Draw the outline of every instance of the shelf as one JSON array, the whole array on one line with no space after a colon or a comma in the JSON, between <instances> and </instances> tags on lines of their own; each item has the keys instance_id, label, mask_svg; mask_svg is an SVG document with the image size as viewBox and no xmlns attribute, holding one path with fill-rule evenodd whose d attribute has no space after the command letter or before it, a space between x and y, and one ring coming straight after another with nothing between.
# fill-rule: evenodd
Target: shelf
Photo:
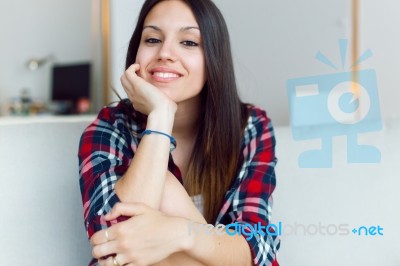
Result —
<instances>
[{"instance_id":1,"label":"shelf","mask_svg":"<svg viewBox=\"0 0 400 266\"><path fill-rule=\"evenodd\" d=\"M6 125L25 124L48 123L58 123L63 122L67 123L82 122L87 122L89 123L95 120L96 116L97 115L92 114L88 115L48 115L26 116L8 116L0 117L0 126Z\"/></svg>"}]
</instances>

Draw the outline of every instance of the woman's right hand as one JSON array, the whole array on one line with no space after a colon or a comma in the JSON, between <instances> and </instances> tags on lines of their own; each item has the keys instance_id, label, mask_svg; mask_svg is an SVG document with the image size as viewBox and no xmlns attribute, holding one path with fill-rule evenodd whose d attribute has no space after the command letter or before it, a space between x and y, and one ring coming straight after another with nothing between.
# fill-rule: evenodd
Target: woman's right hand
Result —
<instances>
[{"instance_id":1,"label":"woman's right hand","mask_svg":"<svg viewBox=\"0 0 400 266\"><path fill-rule=\"evenodd\" d=\"M145 80L136 73L140 70L140 65L136 63L128 68L121 77L121 82L127 94L135 109L143 114L148 115L153 112L158 113L175 114L177 107L176 103L173 101L164 93L156 87Z\"/></svg>"}]
</instances>

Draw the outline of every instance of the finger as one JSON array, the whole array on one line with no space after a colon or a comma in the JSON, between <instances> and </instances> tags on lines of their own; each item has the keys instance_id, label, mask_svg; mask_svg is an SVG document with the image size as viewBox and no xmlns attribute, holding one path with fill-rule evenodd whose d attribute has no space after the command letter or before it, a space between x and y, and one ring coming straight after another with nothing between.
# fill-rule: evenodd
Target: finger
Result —
<instances>
[{"instance_id":1,"label":"finger","mask_svg":"<svg viewBox=\"0 0 400 266\"><path fill-rule=\"evenodd\" d=\"M120 216L136 216L144 213L152 209L146 205L142 203L117 203L108 214L105 215L105 220L109 221L115 219Z\"/></svg>"},{"instance_id":2,"label":"finger","mask_svg":"<svg viewBox=\"0 0 400 266\"><path fill-rule=\"evenodd\" d=\"M92 256L97 259L98 259L117 253L117 241L108 241L108 242L101 244L93 246L92 251Z\"/></svg>"},{"instance_id":3,"label":"finger","mask_svg":"<svg viewBox=\"0 0 400 266\"><path fill-rule=\"evenodd\" d=\"M122 265L120 266L124 265L125 266L126 264L126 259L123 259L126 257L122 254L118 254L114 256L113 256L112 260L113 264L111 265Z\"/></svg>"},{"instance_id":4,"label":"finger","mask_svg":"<svg viewBox=\"0 0 400 266\"><path fill-rule=\"evenodd\" d=\"M140 70L140 65L137 63L135 63L130 66L129 67L127 70L128 72L132 72L133 71L135 73Z\"/></svg>"},{"instance_id":5,"label":"finger","mask_svg":"<svg viewBox=\"0 0 400 266\"><path fill-rule=\"evenodd\" d=\"M138 64L133 64L127 69L126 69L125 73L128 79L132 80L133 79L137 77L138 77L138 73L136 72L140 71L140 65Z\"/></svg>"},{"instance_id":6,"label":"finger","mask_svg":"<svg viewBox=\"0 0 400 266\"><path fill-rule=\"evenodd\" d=\"M140 70L140 68L138 64L134 64L136 65L133 65L126 70L121 77L120 80L126 92L127 90L131 91L136 87L134 86L139 86L141 85L143 80L140 77L140 73L138 72L139 73L135 73Z\"/></svg>"},{"instance_id":7,"label":"finger","mask_svg":"<svg viewBox=\"0 0 400 266\"><path fill-rule=\"evenodd\" d=\"M111 211L104 216L105 220L108 221L113 220L120 216L133 216L141 214L146 211L145 210L146 206L144 204L140 203L117 203L111 210Z\"/></svg>"},{"instance_id":8,"label":"finger","mask_svg":"<svg viewBox=\"0 0 400 266\"><path fill-rule=\"evenodd\" d=\"M111 227L103 230L101 230L99 231L94 234L93 235L90 240L91 245L93 246L102 244L111 241L109 240L114 240L114 238L112 238L110 231Z\"/></svg>"},{"instance_id":9,"label":"finger","mask_svg":"<svg viewBox=\"0 0 400 266\"><path fill-rule=\"evenodd\" d=\"M98 264L101 266L113 266L113 263L111 255L110 257L109 257L106 259L100 259L98 260Z\"/></svg>"},{"instance_id":10,"label":"finger","mask_svg":"<svg viewBox=\"0 0 400 266\"><path fill-rule=\"evenodd\" d=\"M129 91L133 90L132 89L132 86L128 79L128 76L127 78L126 73L125 73L121 76L120 80L123 87L126 92Z\"/></svg>"}]
</instances>

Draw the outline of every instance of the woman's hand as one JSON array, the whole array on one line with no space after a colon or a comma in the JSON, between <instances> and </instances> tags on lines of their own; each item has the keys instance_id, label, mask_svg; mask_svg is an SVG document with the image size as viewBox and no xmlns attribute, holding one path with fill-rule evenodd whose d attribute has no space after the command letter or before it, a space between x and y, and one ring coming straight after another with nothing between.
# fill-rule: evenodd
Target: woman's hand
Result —
<instances>
[{"instance_id":1,"label":"woman's hand","mask_svg":"<svg viewBox=\"0 0 400 266\"><path fill-rule=\"evenodd\" d=\"M179 251L184 250L190 240L187 228L187 220L182 218L166 216L159 211L153 209L142 203L118 203L114 207L105 217L106 220L111 221L122 215L132 217L126 221L114 225L107 229L99 231L92 236L91 241L93 248L93 256L99 260L99 264L113 266L117 262L121 265L150 265L158 262ZM100 259L111 255L113 256L106 259Z\"/></svg>"},{"instance_id":2,"label":"woman's hand","mask_svg":"<svg viewBox=\"0 0 400 266\"><path fill-rule=\"evenodd\" d=\"M153 112L164 112L171 113L175 114L177 107L176 103L172 101L169 97L160 90L145 80L136 73L140 70L140 64L133 64L127 69L121 77L121 82L127 94L135 109L144 114L148 115Z\"/></svg>"}]
</instances>

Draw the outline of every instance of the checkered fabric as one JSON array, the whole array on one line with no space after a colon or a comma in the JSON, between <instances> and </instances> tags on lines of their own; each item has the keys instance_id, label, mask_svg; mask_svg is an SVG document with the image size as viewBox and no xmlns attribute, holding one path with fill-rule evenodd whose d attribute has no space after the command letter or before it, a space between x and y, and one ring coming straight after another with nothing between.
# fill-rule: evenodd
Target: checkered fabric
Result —
<instances>
[{"instance_id":1,"label":"checkered fabric","mask_svg":"<svg viewBox=\"0 0 400 266\"><path fill-rule=\"evenodd\" d=\"M138 114L127 100L123 100L113 107L109 106L102 109L96 120L87 127L81 137L78 156L79 162L80 185L84 211L84 218L88 236L90 237L96 232L112 225L102 218L119 200L114 190L114 186L117 181L127 170L140 142L141 134L145 129L145 124L136 123ZM242 142L241 167L232 187L227 191L224 203L214 224L244 223L268 225L271 217L272 196L276 183L274 168L277 161L274 151L275 145L275 139L271 122L264 110L252 105L248 105L250 114ZM279 238L273 234L257 234L248 241L252 253L254 265L277 266L276 255L280 245ZM168 168L181 181L180 172L170 155ZM95 265L95 259L90 264ZM125 218L119 218L119 222Z\"/></svg>"}]
</instances>

